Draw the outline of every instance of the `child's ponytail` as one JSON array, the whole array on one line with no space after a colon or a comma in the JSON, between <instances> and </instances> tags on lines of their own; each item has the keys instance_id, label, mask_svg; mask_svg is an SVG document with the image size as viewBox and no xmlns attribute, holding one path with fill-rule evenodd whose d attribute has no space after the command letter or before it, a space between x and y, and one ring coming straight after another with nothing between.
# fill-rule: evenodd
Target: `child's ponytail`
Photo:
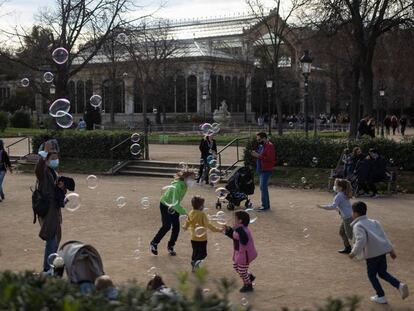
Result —
<instances>
[{"instance_id":1,"label":"child's ponytail","mask_svg":"<svg viewBox=\"0 0 414 311\"><path fill-rule=\"evenodd\" d=\"M341 187L341 188L346 196L350 199L352 198L353 194L352 192L352 188L351 184L348 180L344 179L337 179L336 182L337 186Z\"/></svg>"}]
</instances>

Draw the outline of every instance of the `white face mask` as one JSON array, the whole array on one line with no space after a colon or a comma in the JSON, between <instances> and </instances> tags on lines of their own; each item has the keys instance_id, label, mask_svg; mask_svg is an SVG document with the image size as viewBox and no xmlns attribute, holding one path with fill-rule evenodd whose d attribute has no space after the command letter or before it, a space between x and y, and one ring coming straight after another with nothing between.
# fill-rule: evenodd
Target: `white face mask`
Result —
<instances>
[{"instance_id":1,"label":"white face mask","mask_svg":"<svg viewBox=\"0 0 414 311\"><path fill-rule=\"evenodd\" d=\"M188 179L187 178L185 182L187 187L189 188L194 186L195 182L195 180L191 178Z\"/></svg>"}]
</instances>

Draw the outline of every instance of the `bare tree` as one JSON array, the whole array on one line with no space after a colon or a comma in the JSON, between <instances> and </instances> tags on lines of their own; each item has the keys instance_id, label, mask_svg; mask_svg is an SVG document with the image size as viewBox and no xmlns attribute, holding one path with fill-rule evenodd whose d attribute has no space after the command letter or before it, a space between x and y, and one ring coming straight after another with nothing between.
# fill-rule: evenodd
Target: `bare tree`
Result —
<instances>
[{"instance_id":1,"label":"bare tree","mask_svg":"<svg viewBox=\"0 0 414 311\"><path fill-rule=\"evenodd\" d=\"M168 24L160 22L156 25L149 25L144 22L137 27L130 29L128 33L128 43L126 47L129 55L129 59L132 64L131 68L138 84L142 100L144 127L145 158L149 159L148 140L147 107L149 98L159 86L165 83L165 79L172 78L174 71L174 59L178 53L178 45L176 40L170 36Z\"/></svg>"},{"instance_id":2,"label":"bare tree","mask_svg":"<svg viewBox=\"0 0 414 311\"><path fill-rule=\"evenodd\" d=\"M278 91L280 79L279 69L279 63L282 56L287 56L284 48L289 41L287 38L294 35L292 29L288 23L293 18L300 8L304 6L307 0L291 0L289 4L282 9L281 0L275 0L275 7L269 13L266 8L262 0L247 0L247 3L252 13L257 19L257 24L250 31L256 56L261 59L262 65L267 72L269 78L273 80L274 84L273 89L274 95L274 105L276 106L278 118L278 134L283 135L282 103L278 98ZM269 112L269 122L271 117ZM296 61L293 57L292 62ZM292 50L289 46L288 49Z\"/></svg>"},{"instance_id":3,"label":"bare tree","mask_svg":"<svg viewBox=\"0 0 414 311\"><path fill-rule=\"evenodd\" d=\"M40 24L39 28L44 30L50 33L50 49L41 51L43 58L40 63L33 63L21 57L12 56L0 51L2 56L22 65L29 70L39 72L52 71L55 76L54 82L56 86L56 97L63 97L68 95L68 91L67 86L69 79L82 70L93 58L101 48L103 44L113 29L121 27L127 23L121 17L132 8L132 1L128 0L56 0L55 7L44 9L40 12L38 18ZM14 32L3 30L3 34L9 37L14 37L22 46L17 49L25 48L25 39L29 37L29 33L21 27L16 27ZM69 57L66 63L60 65L55 63L51 59L51 54L54 49L59 47L64 47L69 53Z\"/></svg>"},{"instance_id":4,"label":"bare tree","mask_svg":"<svg viewBox=\"0 0 414 311\"><path fill-rule=\"evenodd\" d=\"M324 30L328 33L334 33L340 31L347 31L352 41L352 73L353 77L351 115L351 129L350 136L355 138L356 132L357 122L359 114L359 101L362 84L362 94L364 109L364 113L371 114L373 107L373 76L372 65L378 39L385 33L395 28L407 26L413 24L413 7L412 0L312 0L304 13L304 17L307 17L309 24Z\"/></svg>"}]
</instances>

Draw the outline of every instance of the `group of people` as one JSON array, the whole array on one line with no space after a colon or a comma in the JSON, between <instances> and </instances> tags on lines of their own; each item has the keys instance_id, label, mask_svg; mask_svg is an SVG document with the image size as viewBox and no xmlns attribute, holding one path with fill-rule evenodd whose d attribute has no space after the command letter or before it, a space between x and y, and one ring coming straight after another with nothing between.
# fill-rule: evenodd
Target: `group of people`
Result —
<instances>
[{"instance_id":1,"label":"group of people","mask_svg":"<svg viewBox=\"0 0 414 311\"><path fill-rule=\"evenodd\" d=\"M406 116L402 116L399 118L395 115L391 116L387 114L383 121L383 125L385 128L385 135L389 135L391 130L394 136L396 132L400 131L401 135L404 136L408 121L407 120ZM365 135L369 136L373 138L375 137L376 120L372 117L366 114L360 121L358 125L358 138L362 137Z\"/></svg>"},{"instance_id":2,"label":"group of people","mask_svg":"<svg viewBox=\"0 0 414 311\"><path fill-rule=\"evenodd\" d=\"M371 197L377 197L377 192L376 183L389 179L391 176L387 169L387 161L380 155L378 150L374 148L369 149L367 154L363 153L360 147L355 147L351 152L347 147L343 153L342 160L344 169L343 172L343 177L349 179L354 185L353 189L354 189L356 195L371 195Z\"/></svg>"},{"instance_id":3,"label":"group of people","mask_svg":"<svg viewBox=\"0 0 414 311\"><path fill-rule=\"evenodd\" d=\"M397 256L391 243L378 221L367 218L367 205L361 201L356 202L352 204L350 200L352 197L352 190L350 182L345 179L336 179L334 185L335 196L332 203L327 205L317 205L318 208L329 210L337 210L342 220L340 225L339 234L345 247L337 252L348 255L352 259L355 257L366 260L368 277L376 293L370 300L380 304L386 304L387 302L384 291L376 275L389 283L399 291L402 299L408 298L409 293L408 286L397 279L387 272L387 260L386 255L389 253L392 259L396 259ZM350 245L354 241L353 247Z\"/></svg>"}]
</instances>

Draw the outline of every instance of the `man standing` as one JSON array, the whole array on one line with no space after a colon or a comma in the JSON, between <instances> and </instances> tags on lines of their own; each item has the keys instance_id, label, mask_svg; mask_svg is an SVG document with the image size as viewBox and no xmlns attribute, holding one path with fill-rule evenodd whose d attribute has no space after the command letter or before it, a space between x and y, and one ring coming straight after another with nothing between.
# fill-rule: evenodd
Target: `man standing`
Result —
<instances>
[{"instance_id":1,"label":"man standing","mask_svg":"<svg viewBox=\"0 0 414 311\"><path fill-rule=\"evenodd\" d=\"M268 180L271 175L274 165L275 167L276 159L275 147L269 140L266 133L260 131L256 137L259 147L257 151L252 151L251 154L256 159L256 163L257 173L259 174L261 197L261 202L262 204L258 211L266 211L270 209L270 205L268 189Z\"/></svg>"}]
</instances>

